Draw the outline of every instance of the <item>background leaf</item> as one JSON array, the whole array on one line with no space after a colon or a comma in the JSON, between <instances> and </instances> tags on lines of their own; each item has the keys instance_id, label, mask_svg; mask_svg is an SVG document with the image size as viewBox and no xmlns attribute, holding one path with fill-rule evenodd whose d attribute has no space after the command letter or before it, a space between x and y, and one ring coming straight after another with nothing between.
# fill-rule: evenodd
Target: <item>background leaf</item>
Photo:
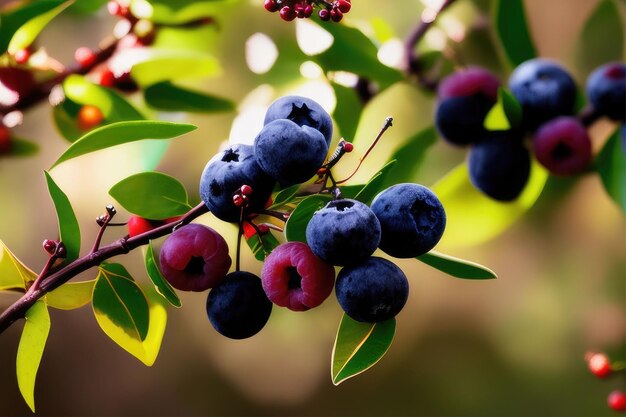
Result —
<instances>
[{"instance_id":1,"label":"background leaf","mask_svg":"<svg viewBox=\"0 0 626 417\"><path fill-rule=\"evenodd\" d=\"M420 261L447 274L457 278L470 279L492 279L497 278L497 275L490 269L479 264L434 251L431 251L416 258Z\"/></svg>"},{"instance_id":2,"label":"background leaf","mask_svg":"<svg viewBox=\"0 0 626 417\"><path fill-rule=\"evenodd\" d=\"M8 52L12 54L31 45L35 40L39 34L49 22L75 1L73 0L69 0L64 2L60 5L50 10L31 19L20 27L13 35L8 46Z\"/></svg>"},{"instance_id":3,"label":"background leaf","mask_svg":"<svg viewBox=\"0 0 626 417\"><path fill-rule=\"evenodd\" d=\"M51 167L51 169L63 162L79 156L99 150L118 145L135 141L147 139L169 139L189 132L197 128L193 125L168 122L141 120L112 123L108 125L97 128L89 132L75 142L63 153Z\"/></svg>"},{"instance_id":4,"label":"background leaf","mask_svg":"<svg viewBox=\"0 0 626 417\"><path fill-rule=\"evenodd\" d=\"M36 154L39 150L39 146L35 143L16 137L12 137L11 140L12 141L11 148L9 152L10 156L20 157L31 156Z\"/></svg>"},{"instance_id":5,"label":"background leaf","mask_svg":"<svg viewBox=\"0 0 626 417\"><path fill-rule=\"evenodd\" d=\"M501 44L510 64L514 67L536 56L536 51L527 25L526 16L524 5L522 0L495 0L495 12L493 15L495 19L495 27Z\"/></svg>"},{"instance_id":6,"label":"background leaf","mask_svg":"<svg viewBox=\"0 0 626 417\"><path fill-rule=\"evenodd\" d=\"M624 128L616 130L606 143L597 158L595 164L604 186L609 195L621 208L624 213L626 213L626 139L619 137L625 134Z\"/></svg>"},{"instance_id":7,"label":"background leaf","mask_svg":"<svg viewBox=\"0 0 626 417\"><path fill-rule=\"evenodd\" d=\"M93 294L93 290L96 280L92 280L79 282L69 282L64 284L52 291L46 294L45 300L47 305L56 309L71 310L82 307L91 302Z\"/></svg>"},{"instance_id":8,"label":"background leaf","mask_svg":"<svg viewBox=\"0 0 626 417\"><path fill-rule=\"evenodd\" d=\"M322 208L330 201L331 197L327 195L321 195L312 195L305 198L300 202L290 215L285 225L285 236L288 241L297 241L306 243L306 227L315 212L316 211Z\"/></svg>"},{"instance_id":9,"label":"background leaf","mask_svg":"<svg viewBox=\"0 0 626 417\"><path fill-rule=\"evenodd\" d=\"M180 308L182 305L181 301L172 287L162 275L158 267L158 264L153 251L152 243L150 240L145 256L145 265L149 278L153 283L158 293L172 305L175 307Z\"/></svg>"},{"instance_id":10,"label":"background leaf","mask_svg":"<svg viewBox=\"0 0 626 417\"><path fill-rule=\"evenodd\" d=\"M188 201L188 195L183 185L175 178L159 172L144 172L127 177L116 184L109 190L109 194L114 198L129 212L151 220L160 220L186 213L191 207Z\"/></svg>"},{"instance_id":11,"label":"background leaf","mask_svg":"<svg viewBox=\"0 0 626 417\"><path fill-rule=\"evenodd\" d=\"M216 76L221 73L221 68L218 60L211 55L199 52L186 50L169 50L154 48L147 48L142 53L147 55L144 60L133 65L131 72L132 79L143 87L149 86L160 82L188 78L196 78L201 77Z\"/></svg>"},{"instance_id":12,"label":"background leaf","mask_svg":"<svg viewBox=\"0 0 626 417\"><path fill-rule=\"evenodd\" d=\"M8 248L0 239L0 290L19 289L25 289L28 282L32 282L38 275L21 263L13 253Z\"/></svg>"},{"instance_id":13,"label":"background leaf","mask_svg":"<svg viewBox=\"0 0 626 417\"><path fill-rule=\"evenodd\" d=\"M226 5L234 3L234 0L150 0L153 12L150 18L154 23L179 24L206 17L210 17L222 11Z\"/></svg>"},{"instance_id":14,"label":"background leaf","mask_svg":"<svg viewBox=\"0 0 626 417\"><path fill-rule=\"evenodd\" d=\"M406 143L395 152L390 159L397 162L391 166L390 172L386 176L384 184L380 189L385 189L395 184L409 182L414 182L427 150L433 145L437 143L438 137L437 133L434 127L430 126L418 132L407 140Z\"/></svg>"},{"instance_id":15,"label":"background leaf","mask_svg":"<svg viewBox=\"0 0 626 417\"><path fill-rule=\"evenodd\" d=\"M389 348L393 340L396 325L395 318L386 321L375 323L366 323L355 321L344 313L340 323L332 353L332 380L334 385L338 385L342 382L365 371L374 365L382 358Z\"/></svg>"},{"instance_id":16,"label":"background leaf","mask_svg":"<svg viewBox=\"0 0 626 417\"><path fill-rule=\"evenodd\" d=\"M491 131L509 130L513 127L517 127L520 125L522 117L522 110L519 103L512 94L505 89L500 87L498 90L498 99L496 103L488 113L484 121L484 128Z\"/></svg>"},{"instance_id":17,"label":"background leaf","mask_svg":"<svg viewBox=\"0 0 626 417\"><path fill-rule=\"evenodd\" d=\"M331 82L331 85L334 91L336 99L336 106L332 116L338 126L343 138L350 142L352 141L355 135L363 108L363 105L358 96L354 88L347 87Z\"/></svg>"},{"instance_id":18,"label":"background leaf","mask_svg":"<svg viewBox=\"0 0 626 417\"><path fill-rule=\"evenodd\" d=\"M292 201L295 197L300 187L300 184L295 184L281 190L273 197L273 201L270 209L278 208Z\"/></svg>"},{"instance_id":19,"label":"background leaf","mask_svg":"<svg viewBox=\"0 0 626 417\"><path fill-rule=\"evenodd\" d=\"M159 110L181 112L206 113L232 111L236 108L232 101L222 98L210 95L176 86L168 82L163 82L152 85L145 89L144 94L144 98L149 106Z\"/></svg>"},{"instance_id":20,"label":"background leaf","mask_svg":"<svg viewBox=\"0 0 626 417\"><path fill-rule=\"evenodd\" d=\"M81 239L79 225L70 202L66 195L57 185L47 171L44 171L49 192L55 206L56 210L59 228L59 236L61 241L66 246L67 254L65 261L69 262L78 258L80 253Z\"/></svg>"},{"instance_id":21,"label":"background leaf","mask_svg":"<svg viewBox=\"0 0 626 417\"><path fill-rule=\"evenodd\" d=\"M33 413L35 413L34 392L36 377L50 329L50 317L46 306L44 302L39 300L26 312L24 328L20 340L17 353L16 366L18 385L21 394Z\"/></svg>"},{"instance_id":22,"label":"background leaf","mask_svg":"<svg viewBox=\"0 0 626 417\"><path fill-rule=\"evenodd\" d=\"M391 160L380 169L365 185L356 195L354 198L355 199L369 205L373 199L378 193L384 189L384 184L387 177L389 173L395 164L396 160Z\"/></svg>"}]
</instances>

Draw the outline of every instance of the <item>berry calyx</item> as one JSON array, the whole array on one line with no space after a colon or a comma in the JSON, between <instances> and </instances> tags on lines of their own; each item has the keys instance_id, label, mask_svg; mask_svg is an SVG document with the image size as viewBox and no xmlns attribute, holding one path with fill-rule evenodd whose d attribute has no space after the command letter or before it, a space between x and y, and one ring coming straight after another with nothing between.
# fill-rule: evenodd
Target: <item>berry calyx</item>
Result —
<instances>
[{"instance_id":1,"label":"berry calyx","mask_svg":"<svg viewBox=\"0 0 626 417\"><path fill-rule=\"evenodd\" d=\"M589 357L588 362L588 367L591 372L596 376L600 378L604 378L608 376L612 372L611 365L609 359L606 354L602 353L594 353Z\"/></svg>"},{"instance_id":2,"label":"berry calyx","mask_svg":"<svg viewBox=\"0 0 626 417\"><path fill-rule=\"evenodd\" d=\"M104 120L104 116L102 112L98 107L91 105L83 105L80 109L77 116L77 121L79 129L83 131L91 130L93 128L101 124Z\"/></svg>"},{"instance_id":3,"label":"berry calyx","mask_svg":"<svg viewBox=\"0 0 626 417\"><path fill-rule=\"evenodd\" d=\"M84 68L92 66L95 62L97 57L94 51L87 47L80 47L75 50L74 57L75 61L82 67Z\"/></svg>"},{"instance_id":4,"label":"berry calyx","mask_svg":"<svg viewBox=\"0 0 626 417\"><path fill-rule=\"evenodd\" d=\"M607 402L609 407L615 411L626 411L626 393L618 390L616 390L611 392L607 398Z\"/></svg>"}]
</instances>

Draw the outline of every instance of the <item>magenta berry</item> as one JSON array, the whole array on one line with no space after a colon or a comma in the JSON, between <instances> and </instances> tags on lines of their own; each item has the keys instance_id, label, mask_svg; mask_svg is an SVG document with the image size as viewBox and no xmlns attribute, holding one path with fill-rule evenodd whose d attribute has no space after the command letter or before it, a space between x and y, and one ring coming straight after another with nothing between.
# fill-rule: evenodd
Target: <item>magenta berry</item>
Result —
<instances>
[{"instance_id":1,"label":"magenta berry","mask_svg":"<svg viewBox=\"0 0 626 417\"><path fill-rule=\"evenodd\" d=\"M582 172L590 164L592 157L592 149L590 139L584 126L574 117L563 116L554 119L542 125L538 130L533 140L533 146L534 152L539 162L543 165L552 173L556 175L570 175Z\"/></svg>"},{"instance_id":2,"label":"magenta berry","mask_svg":"<svg viewBox=\"0 0 626 417\"><path fill-rule=\"evenodd\" d=\"M594 353L589 357L588 362L588 367L591 372L596 376L600 378L604 378L608 376L612 372L611 365L609 359L606 354L602 353Z\"/></svg>"},{"instance_id":3,"label":"magenta berry","mask_svg":"<svg viewBox=\"0 0 626 417\"><path fill-rule=\"evenodd\" d=\"M285 6L280 9L280 16L283 20L287 21L291 21L295 19L296 17L296 13L294 9L289 6Z\"/></svg>"},{"instance_id":4,"label":"magenta berry","mask_svg":"<svg viewBox=\"0 0 626 417\"><path fill-rule=\"evenodd\" d=\"M341 21L343 17L343 13L337 8L333 7L330 12L331 19L335 22L337 22Z\"/></svg>"},{"instance_id":5,"label":"magenta berry","mask_svg":"<svg viewBox=\"0 0 626 417\"><path fill-rule=\"evenodd\" d=\"M329 21L331 17L330 14L329 10L325 9L321 9L318 13L318 15L322 21Z\"/></svg>"},{"instance_id":6,"label":"magenta berry","mask_svg":"<svg viewBox=\"0 0 626 417\"><path fill-rule=\"evenodd\" d=\"M335 274L334 268L314 255L310 248L302 242L288 242L276 247L265 260L261 274L263 289L270 300L277 305L288 308L294 311L304 311L319 305L330 295L334 286Z\"/></svg>"},{"instance_id":7,"label":"magenta berry","mask_svg":"<svg viewBox=\"0 0 626 417\"><path fill-rule=\"evenodd\" d=\"M351 4L350 1L346 0L338 0L336 3L336 5L337 9L344 13L344 14L349 12L351 8Z\"/></svg>"},{"instance_id":8,"label":"magenta berry","mask_svg":"<svg viewBox=\"0 0 626 417\"><path fill-rule=\"evenodd\" d=\"M618 390L616 390L611 392L607 398L607 402L609 407L615 411L626 411L626 393Z\"/></svg>"},{"instance_id":9,"label":"magenta berry","mask_svg":"<svg viewBox=\"0 0 626 417\"><path fill-rule=\"evenodd\" d=\"M174 231L164 242L160 252L159 260L161 271L166 279L174 288L185 291L203 291L213 287L223 280L231 265L231 259L228 252L228 246L223 237L214 230L201 224L188 224Z\"/></svg>"},{"instance_id":10,"label":"magenta berry","mask_svg":"<svg viewBox=\"0 0 626 417\"><path fill-rule=\"evenodd\" d=\"M51 255L54 254L57 248L57 242L53 240L47 239L43 241L43 247L46 252Z\"/></svg>"},{"instance_id":11,"label":"magenta berry","mask_svg":"<svg viewBox=\"0 0 626 417\"><path fill-rule=\"evenodd\" d=\"M277 2L274 0L265 0L264 5L265 9L270 12L275 12L279 10L279 8Z\"/></svg>"}]
</instances>

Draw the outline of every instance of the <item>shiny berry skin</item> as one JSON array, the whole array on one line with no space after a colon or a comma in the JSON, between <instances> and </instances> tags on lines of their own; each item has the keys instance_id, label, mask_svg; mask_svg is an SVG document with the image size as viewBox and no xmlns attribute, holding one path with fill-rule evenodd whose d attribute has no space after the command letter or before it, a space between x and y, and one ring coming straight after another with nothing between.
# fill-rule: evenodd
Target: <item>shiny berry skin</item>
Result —
<instances>
[{"instance_id":1,"label":"shiny berry skin","mask_svg":"<svg viewBox=\"0 0 626 417\"><path fill-rule=\"evenodd\" d=\"M343 13L337 8L333 7L330 12L331 20L335 21L333 22L338 22L342 20L343 16Z\"/></svg>"},{"instance_id":2,"label":"shiny berry skin","mask_svg":"<svg viewBox=\"0 0 626 417\"><path fill-rule=\"evenodd\" d=\"M84 47L79 47L75 52L74 57L75 61L83 68L88 67L94 64L97 58L95 53L90 48Z\"/></svg>"},{"instance_id":3,"label":"shiny berry skin","mask_svg":"<svg viewBox=\"0 0 626 417\"><path fill-rule=\"evenodd\" d=\"M224 280L209 292L206 305L207 315L212 325L220 334L233 339L242 339L250 337L258 333L266 324L271 314L272 303L267 297L264 291L259 277L251 273L243 271L229 273Z\"/></svg>"},{"instance_id":4,"label":"shiny berry skin","mask_svg":"<svg viewBox=\"0 0 626 417\"><path fill-rule=\"evenodd\" d=\"M526 128L533 131L543 123L558 116L573 114L575 105L577 90L574 80L566 70L558 64L550 60L538 58L521 63L513 72L509 80L509 87L512 93L519 102L523 111L523 123Z\"/></svg>"},{"instance_id":5,"label":"shiny berry skin","mask_svg":"<svg viewBox=\"0 0 626 417\"><path fill-rule=\"evenodd\" d=\"M608 357L603 353L595 353L589 357L588 362L588 367L591 372L596 376L600 378L604 378L611 374L612 370L611 368L611 364Z\"/></svg>"},{"instance_id":6,"label":"shiny berry skin","mask_svg":"<svg viewBox=\"0 0 626 417\"><path fill-rule=\"evenodd\" d=\"M114 87L115 85L116 79L114 73L109 69L105 69L100 73L100 77L99 84L105 87Z\"/></svg>"},{"instance_id":7,"label":"shiny berry skin","mask_svg":"<svg viewBox=\"0 0 626 417\"><path fill-rule=\"evenodd\" d=\"M385 259L377 257L371 257L361 263L344 267L338 274L335 286L335 290L338 302L347 315L357 321L370 323L388 320L394 317L402 310L408 298L409 290L408 280L402 270L393 263Z\"/></svg>"},{"instance_id":8,"label":"shiny berry skin","mask_svg":"<svg viewBox=\"0 0 626 417\"><path fill-rule=\"evenodd\" d=\"M282 19L286 21L290 21L294 20L297 16L297 15L295 11L292 7L288 6L285 6L281 8L279 13L281 18Z\"/></svg>"},{"instance_id":9,"label":"shiny berry skin","mask_svg":"<svg viewBox=\"0 0 626 417\"><path fill-rule=\"evenodd\" d=\"M77 115L77 120L78 126L80 130L85 131L89 130L101 124L104 120L104 116L102 112L98 107L91 105L83 105L80 109Z\"/></svg>"},{"instance_id":10,"label":"shiny berry skin","mask_svg":"<svg viewBox=\"0 0 626 417\"><path fill-rule=\"evenodd\" d=\"M318 306L331 294L335 280L335 272L334 267L316 257L308 246L301 242L288 242L280 245L274 249L264 262L261 275L263 288L269 299L275 304L296 311L304 311Z\"/></svg>"},{"instance_id":11,"label":"shiny berry skin","mask_svg":"<svg viewBox=\"0 0 626 417\"><path fill-rule=\"evenodd\" d=\"M375 251L379 244L381 236L381 229L380 224L373 211L366 205L356 200L348 199L330 201L326 206L314 213L306 228L306 240L314 254L323 260L333 265L345 265L358 263L366 259Z\"/></svg>"},{"instance_id":12,"label":"shiny berry skin","mask_svg":"<svg viewBox=\"0 0 626 417\"><path fill-rule=\"evenodd\" d=\"M272 192L275 182L272 178L263 171L259 165L252 146L240 144L235 144L214 156L207 164L203 171L199 186L200 196L212 213L221 220L229 222L239 222L240 208L233 203L233 195L240 193L242 185L249 185L253 191L249 198L248 211L255 212L263 209Z\"/></svg>"},{"instance_id":13,"label":"shiny berry skin","mask_svg":"<svg viewBox=\"0 0 626 417\"><path fill-rule=\"evenodd\" d=\"M136 215L131 215L127 223L128 232L130 237L131 237L147 232L163 225L171 223L180 220L181 216L177 216L168 218L163 220L153 220L144 218Z\"/></svg>"},{"instance_id":14,"label":"shiny berry skin","mask_svg":"<svg viewBox=\"0 0 626 417\"><path fill-rule=\"evenodd\" d=\"M279 7L276 1L274 0L265 0L264 4L264 8L268 11L271 12L275 12L279 10Z\"/></svg>"},{"instance_id":15,"label":"shiny berry skin","mask_svg":"<svg viewBox=\"0 0 626 417\"><path fill-rule=\"evenodd\" d=\"M0 123L0 155L10 152L12 145L11 133L9 128Z\"/></svg>"},{"instance_id":16,"label":"shiny berry skin","mask_svg":"<svg viewBox=\"0 0 626 417\"><path fill-rule=\"evenodd\" d=\"M29 49L25 48L26 49L21 49L15 52L14 57L15 60L17 64L23 65L27 63L30 59L31 53Z\"/></svg>"},{"instance_id":17,"label":"shiny berry skin","mask_svg":"<svg viewBox=\"0 0 626 417\"><path fill-rule=\"evenodd\" d=\"M497 93L500 82L496 76L483 68L471 67L465 70L457 72L445 78L441 83L438 89L438 103L435 113L435 122L438 130L442 137L452 144L463 146L478 141L485 133L483 123L486 116L497 100Z\"/></svg>"},{"instance_id":18,"label":"shiny berry skin","mask_svg":"<svg viewBox=\"0 0 626 417\"><path fill-rule=\"evenodd\" d=\"M254 148L258 163L267 174L284 186L305 182L316 174L326 158L328 151L328 145L323 135L317 130L306 125L300 126L288 119L277 119L265 125L255 139Z\"/></svg>"},{"instance_id":19,"label":"shiny berry skin","mask_svg":"<svg viewBox=\"0 0 626 417\"><path fill-rule=\"evenodd\" d=\"M295 123L300 126L308 126L320 131L323 135L328 145L330 145L333 133L333 126L331 117L325 109L315 101L307 97L292 95L284 96L274 101L267 109L264 121L264 126L278 119L287 119Z\"/></svg>"},{"instance_id":20,"label":"shiny berry skin","mask_svg":"<svg viewBox=\"0 0 626 417\"><path fill-rule=\"evenodd\" d=\"M607 398L607 402L609 407L615 411L626 411L626 393L622 391L616 390L611 392Z\"/></svg>"},{"instance_id":21,"label":"shiny berry skin","mask_svg":"<svg viewBox=\"0 0 626 417\"><path fill-rule=\"evenodd\" d=\"M468 158L468 168L471 182L478 189L491 198L501 201L511 201L517 198L524 188L528 180L530 172L530 153L523 145L519 133L505 131L503 132L492 132L485 138L471 147Z\"/></svg>"},{"instance_id":22,"label":"shiny berry skin","mask_svg":"<svg viewBox=\"0 0 626 417\"><path fill-rule=\"evenodd\" d=\"M580 173L588 167L592 159L592 145L586 129L576 117L563 116L551 120L540 126L533 139L533 150L537 160L553 174L564 176Z\"/></svg>"},{"instance_id":23,"label":"shiny berry skin","mask_svg":"<svg viewBox=\"0 0 626 417\"><path fill-rule=\"evenodd\" d=\"M350 1L346 0L337 0L336 3L337 8L344 14L349 12L351 8L351 5Z\"/></svg>"},{"instance_id":24,"label":"shiny berry skin","mask_svg":"<svg viewBox=\"0 0 626 417\"><path fill-rule=\"evenodd\" d=\"M58 244L56 241L48 239L47 239L43 241L43 247L46 252L51 255L52 255L56 252Z\"/></svg>"},{"instance_id":25,"label":"shiny berry skin","mask_svg":"<svg viewBox=\"0 0 626 417\"><path fill-rule=\"evenodd\" d=\"M626 120L626 64L619 62L612 62L604 65L594 70L587 79L586 88L586 93L592 105L598 112L615 120Z\"/></svg>"},{"instance_id":26,"label":"shiny berry skin","mask_svg":"<svg viewBox=\"0 0 626 417\"><path fill-rule=\"evenodd\" d=\"M33 92L36 86L36 83L32 72L26 69L15 67L0 67L0 110L9 109L19 101Z\"/></svg>"},{"instance_id":27,"label":"shiny berry skin","mask_svg":"<svg viewBox=\"0 0 626 417\"><path fill-rule=\"evenodd\" d=\"M165 278L174 288L185 291L203 291L215 286L224 279L231 265L231 259L229 255L227 243L221 235L209 227L199 224L188 224L177 229L165 240L160 250L159 259L160 270Z\"/></svg>"},{"instance_id":28,"label":"shiny berry skin","mask_svg":"<svg viewBox=\"0 0 626 417\"><path fill-rule=\"evenodd\" d=\"M381 240L379 246L385 253L398 258L411 258L419 256L433 249L442 237L446 223L446 217L444 209L440 201L430 189L419 184L403 183L388 188L377 195L370 206L381 224Z\"/></svg>"},{"instance_id":29,"label":"shiny berry skin","mask_svg":"<svg viewBox=\"0 0 626 417\"><path fill-rule=\"evenodd\" d=\"M329 21L331 17L329 10L325 9L321 9L320 11L319 9L318 15L322 21Z\"/></svg>"}]
</instances>

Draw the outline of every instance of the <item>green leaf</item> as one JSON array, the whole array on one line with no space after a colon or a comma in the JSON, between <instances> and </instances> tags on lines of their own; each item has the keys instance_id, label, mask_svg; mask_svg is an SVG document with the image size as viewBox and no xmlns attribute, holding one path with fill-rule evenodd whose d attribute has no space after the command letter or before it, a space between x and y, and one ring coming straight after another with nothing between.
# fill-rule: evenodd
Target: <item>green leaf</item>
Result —
<instances>
[{"instance_id":1,"label":"green leaf","mask_svg":"<svg viewBox=\"0 0 626 417\"><path fill-rule=\"evenodd\" d=\"M279 191L273 198L273 202L269 209L279 208L280 207L291 202L295 198L300 187L300 184L295 184Z\"/></svg>"},{"instance_id":2,"label":"green leaf","mask_svg":"<svg viewBox=\"0 0 626 417\"><path fill-rule=\"evenodd\" d=\"M72 144L57 160L51 167L51 169L63 162L79 156L99 150L122 144L145 139L169 139L189 132L197 128L193 125L168 122L142 120L132 121L118 122L97 128L89 132Z\"/></svg>"},{"instance_id":3,"label":"green leaf","mask_svg":"<svg viewBox=\"0 0 626 417\"><path fill-rule=\"evenodd\" d=\"M88 280L90 281L72 282L66 283L46 294L45 300L47 305L54 308L65 310L71 310L79 308L91 302L93 293L93 290L96 280Z\"/></svg>"},{"instance_id":4,"label":"green leaf","mask_svg":"<svg viewBox=\"0 0 626 417\"><path fill-rule=\"evenodd\" d=\"M612 0L602 0L598 4L588 19L578 37L575 47L575 56L578 70L580 71L581 76L585 76L599 66L612 61L624 61L624 30L622 13L620 13L619 6L624 12L624 5Z\"/></svg>"},{"instance_id":5,"label":"green leaf","mask_svg":"<svg viewBox=\"0 0 626 417\"><path fill-rule=\"evenodd\" d=\"M533 58L537 55L536 50L527 25L526 16L523 0L495 0L495 13L493 14L495 19L495 27L501 44L510 64L514 67L525 61Z\"/></svg>"},{"instance_id":6,"label":"green leaf","mask_svg":"<svg viewBox=\"0 0 626 417\"><path fill-rule=\"evenodd\" d=\"M152 246L152 242L150 242L145 255L145 266L149 277L153 283L158 293L172 305L175 307L180 308L182 304L175 291L162 275L157 265L157 263Z\"/></svg>"},{"instance_id":7,"label":"green leaf","mask_svg":"<svg viewBox=\"0 0 626 417\"><path fill-rule=\"evenodd\" d=\"M171 24L180 24L194 20L213 16L223 11L224 7L235 2L235 0L150 0L149 3L151 5L152 13L150 20L156 23ZM141 3L145 3L145 0L140 1L134 0L132 7L136 7Z\"/></svg>"},{"instance_id":8,"label":"green leaf","mask_svg":"<svg viewBox=\"0 0 626 417\"><path fill-rule=\"evenodd\" d=\"M355 199L369 205L373 199L378 193L384 189L384 184L387 177L396 162L395 160L391 160L380 169L356 195L354 198Z\"/></svg>"},{"instance_id":9,"label":"green leaf","mask_svg":"<svg viewBox=\"0 0 626 417\"><path fill-rule=\"evenodd\" d=\"M396 323L394 318L379 323L366 323L355 321L344 313L337 334L332 354L332 380L334 385L338 385L342 382L365 371L377 363L385 354L391 345L395 332Z\"/></svg>"},{"instance_id":10,"label":"green leaf","mask_svg":"<svg viewBox=\"0 0 626 417\"><path fill-rule=\"evenodd\" d=\"M32 412L35 412L34 392L36 377L50 329L50 317L46 306L44 302L39 300L29 308L25 315L25 323L18 347L16 362L16 370L19 390Z\"/></svg>"},{"instance_id":11,"label":"green leaf","mask_svg":"<svg viewBox=\"0 0 626 417\"><path fill-rule=\"evenodd\" d=\"M68 141L73 142L80 138L85 132L78 128L77 116L80 106L68 98L66 98L63 102L57 105L52 108L52 114L55 126L60 134Z\"/></svg>"},{"instance_id":12,"label":"green leaf","mask_svg":"<svg viewBox=\"0 0 626 417\"><path fill-rule=\"evenodd\" d=\"M131 76L140 86L145 87L161 82L186 78L193 78L215 76L221 74L221 68L217 59L211 55L195 51L183 50L168 50L151 48L143 53L147 54L144 60L134 65L131 70Z\"/></svg>"},{"instance_id":13,"label":"green leaf","mask_svg":"<svg viewBox=\"0 0 626 417\"><path fill-rule=\"evenodd\" d=\"M457 278L470 279L494 279L498 277L493 271L486 267L479 264L434 251L431 251L416 258L422 262L447 274Z\"/></svg>"},{"instance_id":14,"label":"green leaf","mask_svg":"<svg viewBox=\"0 0 626 417\"><path fill-rule=\"evenodd\" d=\"M522 110L521 106L514 96L502 87L498 88L498 99L496 103L485 117L484 124L485 129L492 131L507 130L517 127L521 124L522 114Z\"/></svg>"},{"instance_id":15,"label":"green leaf","mask_svg":"<svg viewBox=\"0 0 626 417\"><path fill-rule=\"evenodd\" d=\"M190 209L187 192L182 184L175 178L159 172L144 172L127 177L116 184L109 190L109 194L119 202L127 211L145 218L155 220L160 220L184 214Z\"/></svg>"},{"instance_id":16,"label":"green leaf","mask_svg":"<svg viewBox=\"0 0 626 417\"><path fill-rule=\"evenodd\" d=\"M81 0L76 2L71 5L69 9L72 13L81 14L91 14L95 13L103 7L109 0Z\"/></svg>"},{"instance_id":17,"label":"green leaf","mask_svg":"<svg viewBox=\"0 0 626 417\"><path fill-rule=\"evenodd\" d=\"M167 111L181 111L197 113L207 113L233 111L235 107L234 102L222 98L194 91L176 86L168 82L161 82L153 85L144 90L144 97L147 104L155 109Z\"/></svg>"},{"instance_id":18,"label":"green leaf","mask_svg":"<svg viewBox=\"0 0 626 417\"><path fill-rule=\"evenodd\" d=\"M11 148L8 155L22 157L31 156L35 154L39 151L39 146L32 142L16 137L11 137Z\"/></svg>"},{"instance_id":19,"label":"green leaf","mask_svg":"<svg viewBox=\"0 0 626 417\"><path fill-rule=\"evenodd\" d=\"M30 45L41 29L55 16L71 3L71 1L59 0L39 0L14 9L6 14L0 14L0 55L4 54L10 47L12 52ZM23 43L32 37L27 45Z\"/></svg>"},{"instance_id":20,"label":"green leaf","mask_svg":"<svg viewBox=\"0 0 626 417\"><path fill-rule=\"evenodd\" d=\"M512 202L500 202L492 199L475 188L471 183L468 174L466 163L459 165L432 187L445 209L447 219L446 230L437 247L465 247L479 245L501 234L533 206L540 195L548 177L547 171L537 162L533 161L529 180L520 196Z\"/></svg>"},{"instance_id":21,"label":"green leaf","mask_svg":"<svg viewBox=\"0 0 626 417\"><path fill-rule=\"evenodd\" d=\"M338 126L341 133L342 137L351 142L355 136L355 135L363 108L363 105L354 88L346 87L333 82L330 83L334 91L337 103L332 116Z\"/></svg>"},{"instance_id":22,"label":"green leaf","mask_svg":"<svg viewBox=\"0 0 626 417\"><path fill-rule=\"evenodd\" d=\"M331 197L327 195L320 195L319 194L309 196L303 199L293 211L290 215L285 225L285 236L288 241L298 241L306 243L306 227L315 212L325 206L330 201Z\"/></svg>"},{"instance_id":23,"label":"green leaf","mask_svg":"<svg viewBox=\"0 0 626 417\"><path fill-rule=\"evenodd\" d=\"M621 208L624 213L626 213L626 138L624 138L626 128L622 127L621 129L616 130L606 143L596 159L595 166L601 178L605 189L610 196Z\"/></svg>"},{"instance_id":24,"label":"green leaf","mask_svg":"<svg viewBox=\"0 0 626 417\"><path fill-rule=\"evenodd\" d=\"M71 261L77 259L80 253L81 239L79 225L70 202L66 195L57 185L47 171L44 171L49 192L55 206L56 210L59 228L59 235L61 242L65 245L67 252L66 261Z\"/></svg>"},{"instance_id":25,"label":"green leaf","mask_svg":"<svg viewBox=\"0 0 626 417\"><path fill-rule=\"evenodd\" d=\"M97 322L106 334L123 348L127 350L125 343L129 338L140 342L146 339L149 325L149 307L145 295L127 271L121 264L103 263L99 268L99 272L93 293L93 308Z\"/></svg>"},{"instance_id":26,"label":"green leaf","mask_svg":"<svg viewBox=\"0 0 626 417\"><path fill-rule=\"evenodd\" d=\"M19 289L25 289L28 283L33 282L38 275L24 265L8 248L0 239L0 291L4 290Z\"/></svg>"},{"instance_id":27,"label":"green leaf","mask_svg":"<svg viewBox=\"0 0 626 417\"><path fill-rule=\"evenodd\" d=\"M255 234L250 237L246 241L256 259L262 262L272 251L275 248L280 244L279 242L270 231L260 236L259 234Z\"/></svg>"},{"instance_id":28,"label":"green leaf","mask_svg":"<svg viewBox=\"0 0 626 417\"><path fill-rule=\"evenodd\" d=\"M419 170L427 150L438 141L438 136L435 128L431 126L420 131L407 140L405 144L396 151L390 159L396 161L387 176L383 186L380 188L384 189L399 183L410 182L414 182L416 175Z\"/></svg>"}]
</instances>

